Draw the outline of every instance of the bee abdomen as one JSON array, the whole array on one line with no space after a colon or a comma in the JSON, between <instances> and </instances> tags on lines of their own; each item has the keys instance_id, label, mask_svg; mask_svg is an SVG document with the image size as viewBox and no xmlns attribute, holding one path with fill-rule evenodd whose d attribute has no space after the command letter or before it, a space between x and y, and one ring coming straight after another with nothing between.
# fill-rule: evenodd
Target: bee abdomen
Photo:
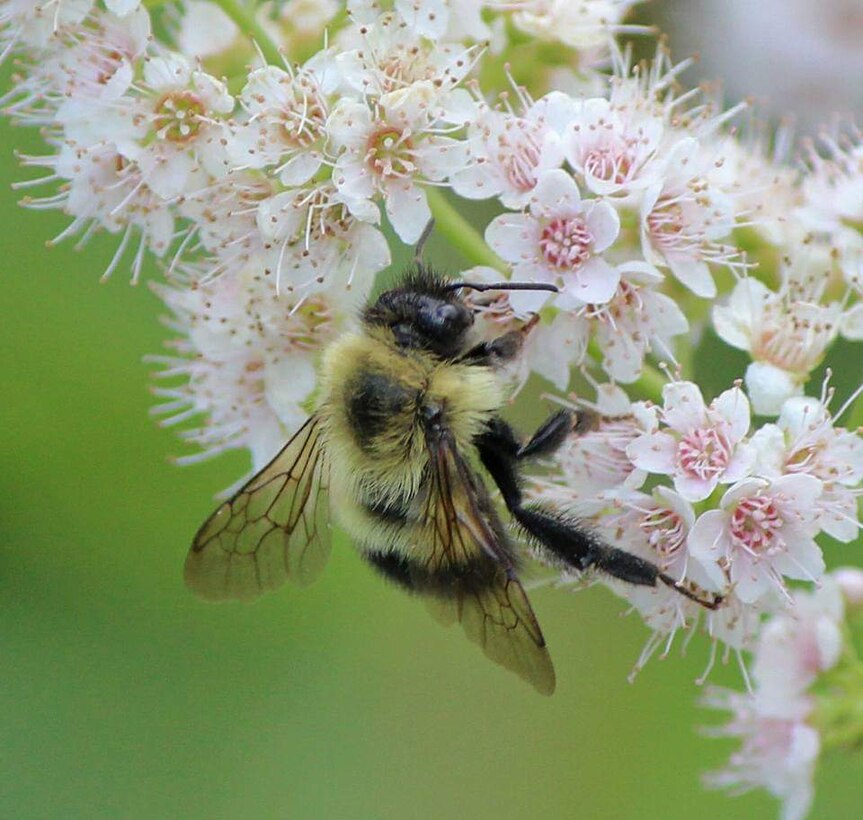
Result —
<instances>
[{"instance_id":1,"label":"bee abdomen","mask_svg":"<svg viewBox=\"0 0 863 820\"><path fill-rule=\"evenodd\" d=\"M363 503L364 510L371 515L374 519L383 523L394 525L403 525L409 522L409 508L396 502L379 500L368 500Z\"/></svg>"},{"instance_id":2,"label":"bee abdomen","mask_svg":"<svg viewBox=\"0 0 863 820\"><path fill-rule=\"evenodd\" d=\"M363 556L373 568L386 578L410 592L446 599L455 599L470 593L477 593L499 585L501 573L505 571L502 565L487 556L478 555L463 563L446 565L432 568L424 561L413 559L399 552L391 551L364 551Z\"/></svg>"}]
</instances>

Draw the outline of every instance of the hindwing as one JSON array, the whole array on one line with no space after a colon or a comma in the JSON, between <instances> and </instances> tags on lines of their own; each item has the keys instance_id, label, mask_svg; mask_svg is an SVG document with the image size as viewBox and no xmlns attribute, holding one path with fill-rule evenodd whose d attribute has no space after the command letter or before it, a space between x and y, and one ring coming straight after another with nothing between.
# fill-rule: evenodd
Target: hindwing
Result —
<instances>
[{"instance_id":1,"label":"hindwing","mask_svg":"<svg viewBox=\"0 0 863 820\"><path fill-rule=\"evenodd\" d=\"M423 514L425 529L431 540L426 566L431 608L443 623L460 622L468 638L478 644L492 661L516 673L544 694L551 694L555 686L555 674L543 635L523 587L518 579L504 539L502 528L482 482L458 452L450 436L446 432L430 447L431 465L431 482Z\"/></svg>"}]
</instances>

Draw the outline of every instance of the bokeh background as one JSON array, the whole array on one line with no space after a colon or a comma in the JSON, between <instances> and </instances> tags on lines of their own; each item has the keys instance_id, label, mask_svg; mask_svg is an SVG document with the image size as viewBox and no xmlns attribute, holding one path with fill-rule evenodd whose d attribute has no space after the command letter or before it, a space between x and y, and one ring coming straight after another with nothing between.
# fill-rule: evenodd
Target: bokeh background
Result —
<instances>
[{"instance_id":1,"label":"bokeh background","mask_svg":"<svg viewBox=\"0 0 863 820\"><path fill-rule=\"evenodd\" d=\"M707 662L708 646L694 640L686 656L651 662L632 685L625 680L648 634L636 617L620 617L623 605L600 587L577 593L541 588L531 594L555 659L559 682L557 694L546 699L488 662L455 630L441 630L418 604L377 581L342 540L322 581L306 591L286 590L252 605L207 605L194 598L182 585L181 568L190 537L213 506L213 495L248 468L239 454L189 469L172 466L165 457L181 451L174 435L151 422L145 354L157 352L169 332L158 323L160 308L145 286L130 288L121 269L106 286L97 281L115 246L112 238L95 240L84 254L43 244L65 224L61 217L20 210L8 183L22 177L12 150L42 151L37 139L0 124L0 269L2 273L0 444L0 816L30 818L614 818L774 818L777 807L764 793L735 798L701 790L699 774L723 763L734 744L700 737L698 727L717 718L698 707L695 680ZM826 758L819 770L814 818L859 817L863 758ZM695 365L708 394L742 373L742 361L709 340ZM841 349L833 356L847 386L860 377ZM742 686L734 663L713 672L712 682ZM444 266L460 264L440 243L428 253ZM850 559L833 550L833 565Z\"/></svg>"}]
</instances>

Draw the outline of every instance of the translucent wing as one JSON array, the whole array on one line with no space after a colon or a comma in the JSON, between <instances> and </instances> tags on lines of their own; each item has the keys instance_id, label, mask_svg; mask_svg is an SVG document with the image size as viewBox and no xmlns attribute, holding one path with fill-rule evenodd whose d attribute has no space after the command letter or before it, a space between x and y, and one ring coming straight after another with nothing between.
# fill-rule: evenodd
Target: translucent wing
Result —
<instances>
[{"instance_id":1,"label":"translucent wing","mask_svg":"<svg viewBox=\"0 0 863 820\"><path fill-rule=\"evenodd\" d=\"M459 454L450 438L444 434L440 443L432 448L432 481L424 513L426 525L433 534L433 543L427 566L428 576L446 579L446 586L440 585L431 599L432 610L443 623L460 622L468 638L478 644L492 661L516 673L544 694L551 694L555 687L554 669L541 630L504 545L500 526L484 486Z\"/></svg>"},{"instance_id":2,"label":"translucent wing","mask_svg":"<svg viewBox=\"0 0 863 820\"><path fill-rule=\"evenodd\" d=\"M197 532L185 564L184 575L187 585L204 598L216 601L235 599L249 600L279 587L288 579L302 586L311 583L324 568L330 552L330 533L326 493L329 483L329 468L321 419L312 415L275 458L231 498L220 506Z\"/></svg>"}]
</instances>

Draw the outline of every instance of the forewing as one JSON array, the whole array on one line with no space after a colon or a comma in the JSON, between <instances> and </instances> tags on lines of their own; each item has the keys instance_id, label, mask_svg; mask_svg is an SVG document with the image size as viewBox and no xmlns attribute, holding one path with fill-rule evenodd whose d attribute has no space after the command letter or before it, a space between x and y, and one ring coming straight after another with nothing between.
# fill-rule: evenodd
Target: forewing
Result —
<instances>
[{"instance_id":1,"label":"forewing","mask_svg":"<svg viewBox=\"0 0 863 820\"><path fill-rule=\"evenodd\" d=\"M441 591L430 600L432 610L443 623L461 622L468 638L478 644L492 661L516 673L544 694L551 694L555 686L554 669L540 628L524 590L518 579L500 536L491 522L491 504L483 485L446 437L432 452L432 481L425 511L426 523L433 535L433 544L428 566L430 573L450 575L454 579L450 589Z\"/></svg>"},{"instance_id":2,"label":"forewing","mask_svg":"<svg viewBox=\"0 0 863 820\"><path fill-rule=\"evenodd\" d=\"M312 582L324 568L330 552L330 534L327 493L329 482L329 467L321 418L313 415L300 429L275 458L231 498L220 506L197 532L185 564L184 575L187 585L203 598L215 601L234 599L249 600L281 586L287 579L303 586Z\"/></svg>"}]
</instances>

